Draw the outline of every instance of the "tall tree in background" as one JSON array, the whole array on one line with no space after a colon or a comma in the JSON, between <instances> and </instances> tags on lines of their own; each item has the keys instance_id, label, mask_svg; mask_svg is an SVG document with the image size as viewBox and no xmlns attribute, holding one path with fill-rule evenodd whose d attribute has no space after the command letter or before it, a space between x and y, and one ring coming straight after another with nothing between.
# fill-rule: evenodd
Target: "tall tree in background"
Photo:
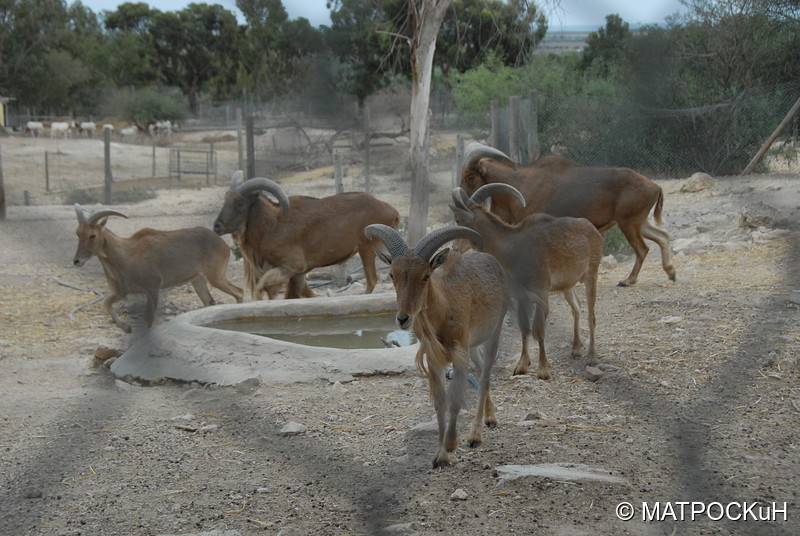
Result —
<instances>
[{"instance_id":1,"label":"tall tree in background","mask_svg":"<svg viewBox=\"0 0 800 536\"><path fill-rule=\"evenodd\" d=\"M412 244L416 243L426 234L429 208L429 111L433 61L438 33L451 0L407 0L413 36L410 43L412 92L410 118L410 127L411 145L410 152L412 181L408 233L408 241Z\"/></svg>"},{"instance_id":2,"label":"tall tree in background","mask_svg":"<svg viewBox=\"0 0 800 536\"><path fill-rule=\"evenodd\" d=\"M206 88L212 88L219 94L233 86L235 79L235 67L238 60L236 47L238 26L234 14L218 5L190 4L185 10L153 14L150 35L156 63L163 83L179 87L187 99L190 111L197 114L199 92Z\"/></svg>"},{"instance_id":3,"label":"tall tree in background","mask_svg":"<svg viewBox=\"0 0 800 536\"><path fill-rule=\"evenodd\" d=\"M150 29L153 16L158 10L152 10L145 2L120 4L115 11L105 11L104 23L108 36L108 45L109 53L102 67L115 87L127 87L148 85L158 81L159 77L155 67L155 60L150 42Z\"/></svg>"}]
</instances>

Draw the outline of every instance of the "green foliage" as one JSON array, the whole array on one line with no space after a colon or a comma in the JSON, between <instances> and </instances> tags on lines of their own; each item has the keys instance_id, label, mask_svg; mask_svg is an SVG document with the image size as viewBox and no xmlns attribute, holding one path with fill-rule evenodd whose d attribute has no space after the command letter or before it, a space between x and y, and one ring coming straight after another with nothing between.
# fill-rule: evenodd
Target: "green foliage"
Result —
<instances>
[{"instance_id":1,"label":"green foliage","mask_svg":"<svg viewBox=\"0 0 800 536\"><path fill-rule=\"evenodd\" d=\"M506 103L509 97L528 93L521 72L517 69L504 65L498 57L490 53L485 62L461 74L456 74L453 78L453 97L461 113L477 113L484 112L489 109L490 101L495 100L502 104Z\"/></svg>"},{"instance_id":2,"label":"green foliage","mask_svg":"<svg viewBox=\"0 0 800 536\"><path fill-rule=\"evenodd\" d=\"M127 90L115 91L108 93L103 107L106 115L122 117L144 129L149 124L161 120L180 121L184 119L187 113L185 101L173 92L160 93L151 88L144 88L137 90Z\"/></svg>"},{"instance_id":3,"label":"green foliage","mask_svg":"<svg viewBox=\"0 0 800 536\"><path fill-rule=\"evenodd\" d=\"M606 230L602 234L604 242L603 256L611 255L618 258L630 256L634 254L634 252L621 230L616 225L610 229Z\"/></svg>"}]
</instances>

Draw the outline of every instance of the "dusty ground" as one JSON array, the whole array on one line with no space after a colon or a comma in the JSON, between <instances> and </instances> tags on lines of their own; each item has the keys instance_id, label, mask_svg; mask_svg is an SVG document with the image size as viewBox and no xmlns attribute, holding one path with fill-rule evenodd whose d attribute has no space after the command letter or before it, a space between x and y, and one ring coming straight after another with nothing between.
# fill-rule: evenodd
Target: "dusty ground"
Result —
<instances>
[{"instance_id":1,"label":"dusty ground","mask_svg":"<svg viewBox=\"0 0 800 536\"><path fill-rule=\"evenodd\" d=\"M800 416L800 321L798 225L800 210L800 175L773 175L718 179L713 189L683 194L684 179L660 181L666 192L665 227L672 233L678 282L669 283L652 251L635 288L615 287L631 268L629 259L602 268L598 305L598 348L604 373L596 382L585 379L582 361L569 358L569 310L560 298L554 298L547 342L555 372L552 381L510 376L520 345L514 326L507 323L492 386L501 425L484 433L484 444L475 450L461 445L450 468L430 470L436 435L414 429L434 418L424 381L415 375L364 377L343 385L326 382L236 389L197 385L135 385L116 380L92 358L99 345L124 350L132 340L108 323L98 304L88 305L106 287L97 261L79 270L71 268L75 220L71 207L9 207L8 220L0 225L0 403L0 535L123 535L210 534L232 536L257 533L289 535L412 534L543 534L547 535L800 534L800 470L797 466ZM224 188L162 191L157 199L122 208L132 219L113 221L113 230L125 235L142 226L172 228L213 222ZM614 483L530 476L511 481L500 479L503 464L585 464L625 480ZM164 292L160 321L200 304L188 288ZM11 144L2 139L6 187L25 187ZM763 518L775 503L775 521L718 519L722 506L736 519L752 503ZM289 193L304 191L317 195L327 187L316 180L288 184ZM692 521L689 505L681 516L680 501L699 501L712 508ZM277 434L290 420L307 426L307 432L287 437ZM637 509L633 521L620 521L615 509L625 501ZM661 503L661 520L642 521L642 502L652 508ZM446 196L438 195L432 221L446 218ZM379 195L402 206L403 184ZM475 404L472 396L459 423L464 436ZM241 261L231 263L231 278L241 280Z\"/></svg>"}]
</instances>

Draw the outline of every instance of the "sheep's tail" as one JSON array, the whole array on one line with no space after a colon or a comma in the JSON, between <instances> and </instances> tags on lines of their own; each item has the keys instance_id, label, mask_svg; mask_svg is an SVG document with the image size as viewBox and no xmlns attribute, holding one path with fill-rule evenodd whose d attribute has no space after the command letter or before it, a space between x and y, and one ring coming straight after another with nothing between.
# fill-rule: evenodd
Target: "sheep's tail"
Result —
<instances>
[{"instance_id":1,"label":"sheep's tail","mask_svg":"<svg viewBox=\"0 0 800 536\"><path fill-rule=\"evenodd\" d=\"M659 186L657 199L656 201L654 210L653 215L655 221L659 226L662 225L662 214L663 204L664 198L663 191Z\"/></svg>"}]
</instances>

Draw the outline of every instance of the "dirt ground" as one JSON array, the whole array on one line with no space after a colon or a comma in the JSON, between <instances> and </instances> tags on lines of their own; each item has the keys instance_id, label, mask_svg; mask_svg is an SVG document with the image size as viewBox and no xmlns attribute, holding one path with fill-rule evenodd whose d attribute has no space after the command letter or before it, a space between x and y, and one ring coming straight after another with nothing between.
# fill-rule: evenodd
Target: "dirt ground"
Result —
<instances>
[{"instance_id":1,"label":"dirt ground","mask_svg":"<svg viewBox=\"0 0 800 536\"><path fill-rule=\"evenodd\" d=\"M510 376L521 345L513 321L507 320L492 386L500 426L484 433L484 444L472 450L462 442L450 467L434 470L430 466L437 442L426 382L416 375L360 377L349 383L318 382L224 388L193 384L136 385L116 379L93 357L99 346L124 350L133 339L109 324L96 299L107 288L96 259L80 270L73 268L75 214L71 207L43 204L31 207L9 206L7 221L0 223L0 441L0 535L327 535L536 534L549 535L800 534L800 437L800 174L717 177L715 185L697 192L682 192L686 177L659 181L666 193L664 227L672 234L677 283L668 282L652 249L634 288L615 286L630 271L631 259L604 263L600 276L597 339L601 377L587 380L583 360L569 357L571 323L567 304L554 295L547 344L554 371L550 381ZM145 226L166 229L213 222L225 187L161 190L157 198L121 208L132 217L108 223L121 236ZM592 467L609 480L593 480L568 474L504 478L506 465ZM1 139L6 188L24 188L28 179L14 140ZM158 322L200 305L188 286L164 292ZM318 194L328 187L313 179L286 183L288 192ZM403 185L378 196L407 211ZM431 221L447 221L446 195L436 195ZM476 399L472 393L458 423L464 439ZM307 428L294 436L279 433L291 421ZM232 261L230 277L241 284L241 261ZM622 521L626 502L634 507L633 520ZM221 302L230 302L228 295L212 291ZM384 272L380 290L391 291Z\"/></svg>"}]
</instances>

